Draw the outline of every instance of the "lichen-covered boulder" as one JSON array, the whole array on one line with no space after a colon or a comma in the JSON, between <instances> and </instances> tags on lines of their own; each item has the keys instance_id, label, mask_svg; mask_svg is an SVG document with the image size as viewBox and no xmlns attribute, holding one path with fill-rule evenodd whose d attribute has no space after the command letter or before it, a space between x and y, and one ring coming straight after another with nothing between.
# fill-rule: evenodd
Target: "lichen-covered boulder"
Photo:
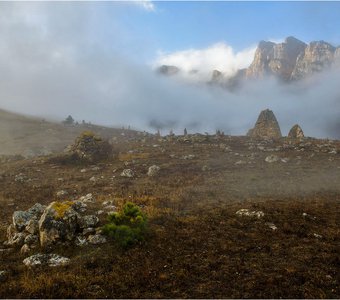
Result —
<instances>
[{"instance_id":1,"label":"lichen-covered boulder","mask_svg":"<svg viewBox=\"0 0 340 300\"><path fill-rule=\"evenodd\" d=\"M42 247L50 246L56 242L61 241L70 241L74 239L78 228L78 224L79 214L74 210L73 206L74 202L70 201L66 201L64 202L52 202L45 210L39 221L39 227L40 243Z\"/></svg>"}]
</instances>

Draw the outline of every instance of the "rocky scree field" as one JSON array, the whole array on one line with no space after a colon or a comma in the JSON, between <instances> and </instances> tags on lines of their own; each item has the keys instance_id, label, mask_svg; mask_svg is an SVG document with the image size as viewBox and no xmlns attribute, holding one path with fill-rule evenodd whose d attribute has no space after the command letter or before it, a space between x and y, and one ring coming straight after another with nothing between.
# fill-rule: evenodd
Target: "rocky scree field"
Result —
<instances>
[{"instance_id":1,"label":"rocky scree field","mask_svg":"<svg viewBox=\"0 0 340 300\"><path fill-rule=\"evenodd\" d=\"M235 137L220 135L159 136L130 132L126 136L118 134L110 139L114 151L97 160L84 160L74 156L63 159L64 155L51 155L29 158L3 159L0 165L0 242L0 297L5 298L340 298L339 290L340 150L340 141L307 138L295 139L282 138L261 140L250 137ZM123 248L101 232L101 226L107 223L108 214L121 211L127 202L133 202L147 216L148 228L144 239L127 248ZM13 214L19 211L26 216L37 202L42 210L35 216L38 227L32 231L41 238L41 229L48 230L50 225L42 226L42 218L48 207L54 207L50 221L65 230L50 243L41 245L41 239L24 248L23 240L8 244L8 227L13 228ZM34 255L40 261L40 265L28 265L27 260ZM93 216L92 223L80 228L87 216ZM27 224L18 232L27 238ZM95 239L96 235L104 239Z\"/></svg>"}]
</instances>

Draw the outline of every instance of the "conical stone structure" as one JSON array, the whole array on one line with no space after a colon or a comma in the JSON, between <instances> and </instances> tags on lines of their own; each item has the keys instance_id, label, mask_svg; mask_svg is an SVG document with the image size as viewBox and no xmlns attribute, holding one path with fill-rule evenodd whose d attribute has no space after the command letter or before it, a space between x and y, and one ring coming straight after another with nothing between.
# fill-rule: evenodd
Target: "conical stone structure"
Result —
<instances>
[{"instance_id":1,"label":"conical stone structure","mask_svg":"<svg viewBox=\"0 0 340 300\"><path fill-rule=\"evenodd\" d=\"M294 125L290 130L288 136L290 138L297 139L304 138L304 134L301 128L298 124Z\"/></svg>"},{"instance_id":2,"label":"conical stone structure","mask_svg":"<svg viewBox=\"0 0 340 300\"><path fill-rule=\"evenodd\" d=\"M277 139L282 137L281 131L277 120L274 114L271 110L267 109L262 111L261 111L254 128L249 130L247 134L249 136L253 138L268 138Z\"/></svg>"}]
</instances>

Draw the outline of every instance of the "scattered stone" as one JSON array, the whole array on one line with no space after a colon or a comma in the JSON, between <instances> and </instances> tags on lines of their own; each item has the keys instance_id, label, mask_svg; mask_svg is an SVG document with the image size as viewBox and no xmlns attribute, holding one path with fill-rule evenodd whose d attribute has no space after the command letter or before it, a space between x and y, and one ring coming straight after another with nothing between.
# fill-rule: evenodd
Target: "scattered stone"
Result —
<instances>
[{"instance_id":1,"label":"scattered stone","mask_svg":"<svg viewBox=\"0 0 340 300\"><path fill-rule=\"evenodd\" d=\"M95 202L95 198L93 197L92 193L90 193L86 195L79 198L79 201L86 203L93 203Z\"/></svg>"},{"instance_id":2,"label":"scattered stone","mask_svg":"<svg viewBox=\"0 0 340 300\"><path fill-rule=\"evenodd\" d=\"M88 242L91 244L101 244L106 243L106 239L105 236L104 236L100 234L96 234L94 235L90 235L88 238Z\"/></svg>"},{"instance_id":3,"label":"scattered stone","mask_svg":"<svg viewBox=\"0 0 340 300\"><path fill-rule=\"evenodd\" d=\"M15 175L14 181L16 182L23 183L27 181L28 181L28 180L27 176L22 173Z\"/></svg>"},{"instance_id":4,"label":"scattered stone","mask_svg":"<svg viewBox=\"0 0 340 300\"><path fill-rule=\"evenodd\" d=\"M134 172L130 169L124 169L120 175L121 177L125 177L130 178L134 177Z\"/></svg>"},{"instance_id":5,"label":"scattered stone","mask_svg":"<svg viewBox=\"0 0 340 300\"><path fill-rule=\"evenodd\" d=\"M85 169L81 169L80 171L81 173L85 173L87 170Z\"/></svg>"},{"instance_id":6,"label":"scattered stone","mask_svg":"<svg viewBox=\"0 0 340 300\"><path fill-rule=\"evenodd\" d=\"M313 233L313 236L319 239L323 238L323 236L316 233Z\"/></svg>"},{"instance_id":7,"label":"scattered stone","mask_svg":"<svg viewBox=\"0 0 340 300\"><path fill-rule=\"evenodd\" d=\"M235 161L235 165L239 165L246 164L246 162L242 160L240 160L236 162Z\"/></svg>"},{"instance_id":8,"label":"scattered stone","mask_svg":"<svg viewBox=\"0 0 340 300\"><path fill-rule=\"evenodd\" d=\"M0 270L0 282L4 282L7 278L7 272L3 270Z\"/></svg>"},{"instance_id":9,"label":"scattered stone","mask_svg":"<svg viewBox=\"0 0 340 300\"><path fill-rule=\"evenodd\" d=\"M301 128L298 124L297 124L293 126L290 130L288 134L288 138L297 139L299 139L304 138L304 134Z\"/></svg>"},{"instance_id":10,"label":"scattered stone","mask_svg":"<svg viewBox=\"0 0 340 300\"><path fill-rule=\"evenodd\" d=\"M190 155L186 155L182 157L182 159L187 160L191 160L195 158L196 156L192 154L188 154Z\"/></svg>"},{"instance_id":11,"label":"scattered stone","mask_svg":"<svg viewBox=\"0 0 340 300\"><path fill-rule=\"evenodd\" d=\"M98 179L94 176L92 176L89 180L89 181L94 182L98 181L96 180Z\"/></svg>"},{"instance_id":12,"label":"scattered stone","mask_svg":"<svg viewBox=\"0 0 340 300\"><path fill-rule=\"evenodd\" d=\"M51 267L64 266L69 264L70 260L69 258L63 257L56 254L37 254L29 257L23 260L23 263L28 267L34 267L40 265L47 265Z\"/></svg>"},{"instance_id":13,"label":"scattered stone","mask_svg":"<svg viewBox=\"0 0 340 300\"><path fill-rule=\"evenodd\" d=\"M236 215L243 216L255 217L260 218L264 216L264 213L261 211L252 211L248 209L241 209L236 212Z\"/></svg>"},{"instance_id":14,"label":"scattered stone","mask_svg":"<svg viewBox=\"0 0 340 300\"><path fill-rule=\"evenodd\" d=\"M104 212L104 210L99 210L95 213L98 215L102 215Z\"/></svg>"},{"instance_id":15,"label":"scattered stone","mask_svg":"<svg viewBox=\"0 0 340 300\"><path fill-rule=\"evenodd\" d=\"M68 192L64 190L61 190L56 193L57 197L62 197L68 195Z\"/></svg>"},{"instance_id":16,"label":"scattered stone","mask_svg":"<svg viewBox=\"0 0 340 300\"><path fill-rule=\"evenodd\" d=\"M265 161L269 163L273 163L279 161L280 159L278 156L274 155L270 155L266 157L265 160Z\"/></svg>"},{"instance_id":17,"label":"scattered stone","mask_svg":"<svg viewBox=\"0 0 340 300\"><path fill-rule=\"evenodd\" d=\"M202 171L204 172L212 170L211 169L209 166L205 165L202 167Z\"/></svg>"},{"instance_id":18,"label":"scattered stone","mask_svg":"<svg viewBox=\"0 0 340 300\"><path fill-rule=\"evenodd\" d=\"M152 177L156 175L160 170L160 167L156 165L153 165L149 167L147 175L150 177Z\"/></svg>"},{"instance_id":19,"label":"scattered stone","mask_svg":"<svg viewBox=\"0 0 340 300\"><path fill-rule=\"evenodd\" d=\"M271 229L275 231L276 229L277 231L277 227L274 223L266 222L265 225L266 225Z\"/></svg>"},{"instance_id":20,"label":"scattered stone","mask_svg":"<svg viewBox=\"0 0 340 300\"><path fill-rule=\"evenodd\" d=\"M282 137L281 131L277 120L274 114L271 110L267 109L262 111L261 111L254 128L249 130L247 134L249 136L255 138L269 138L278 139Z\"/></svg>"}]
</instances>

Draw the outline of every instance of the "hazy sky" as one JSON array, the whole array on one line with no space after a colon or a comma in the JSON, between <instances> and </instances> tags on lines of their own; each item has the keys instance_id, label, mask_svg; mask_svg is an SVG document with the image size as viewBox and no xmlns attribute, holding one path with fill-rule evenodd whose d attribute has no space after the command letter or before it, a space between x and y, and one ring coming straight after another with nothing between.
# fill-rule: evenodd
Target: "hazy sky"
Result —
<instances>
[{"instance_id":1,"label":"hazy sky","mask_svg":"<svg viewBox=\"0 0 340 300\"><path fill-rule=\"evenodd\" d=\"M60 120L70 114L77 120L83 119L106 125L130 125L140 129L156 130L150 127L150 122L155 121L168 125L165 130L173 129L182 131L184 126L193 131L213 131L218 128L233 134L244 134L255 122L259 111L268 107L274 110L285 133L294 123L300 123L309 135L332 136L328 128L337 122L339 114L338 72L325 74L302 86L285 88L270 80L254 86L249 85L237 94L203 86L158 77L152 69L158 63L178 62L187 70L198 68L206 72L207 76L216 68L230 74L239 68L246 67L252 60L257 43L260 39L279 41L288 36L292 35L306 42L322 39L339 46L340 2L167 2L133 1L128 2L0 2L0 108L28 114L55 117Z\"/></svg>"}]
</instances>

